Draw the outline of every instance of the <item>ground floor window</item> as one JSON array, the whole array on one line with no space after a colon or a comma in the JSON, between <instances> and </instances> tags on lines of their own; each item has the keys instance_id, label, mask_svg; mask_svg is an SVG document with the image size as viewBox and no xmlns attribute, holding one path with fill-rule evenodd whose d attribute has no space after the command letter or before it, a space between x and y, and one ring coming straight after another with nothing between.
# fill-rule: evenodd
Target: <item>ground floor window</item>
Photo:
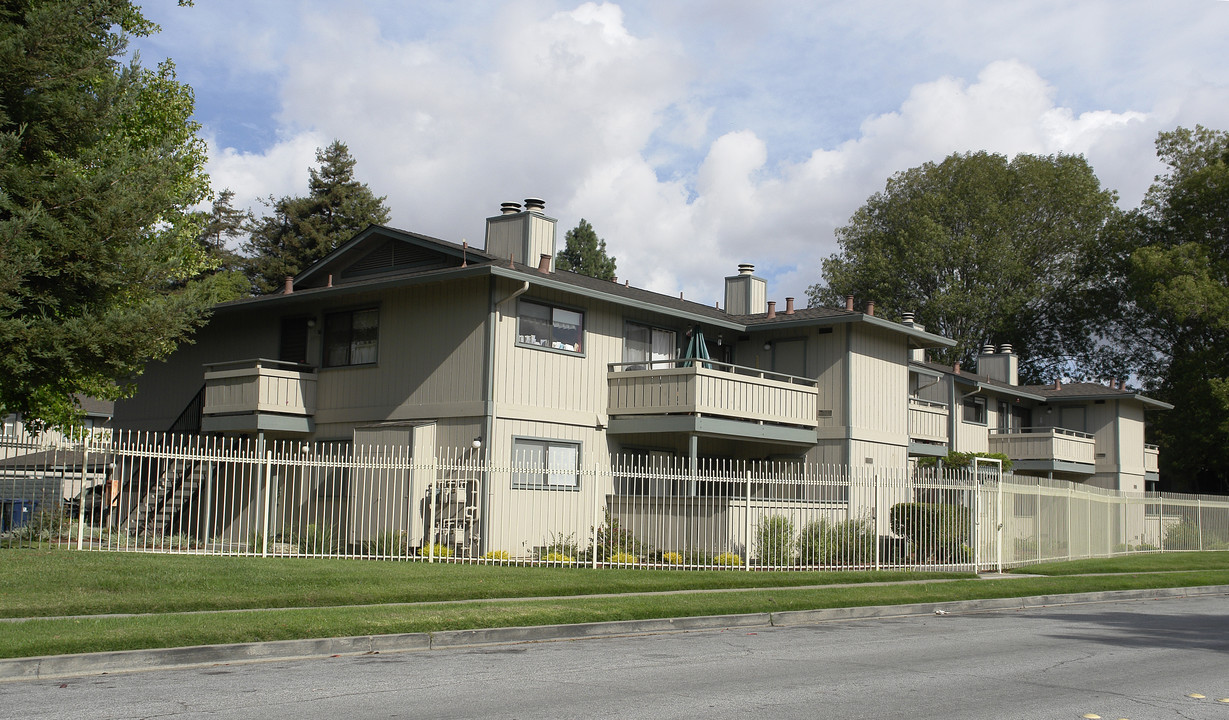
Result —
<instances>
[{"instance_id":1,"label":"ground floor window","mask_svg":"<svg viewBox=\"0 0 1229 720\"><path fill-rule=\"evenodd\" d=\"M512 484L514 488L529 489L551 489L574 490L579 488L579 468L580 444L573 442L531 438L513 438L513 465Z\"/></svg>"}]
</instances>

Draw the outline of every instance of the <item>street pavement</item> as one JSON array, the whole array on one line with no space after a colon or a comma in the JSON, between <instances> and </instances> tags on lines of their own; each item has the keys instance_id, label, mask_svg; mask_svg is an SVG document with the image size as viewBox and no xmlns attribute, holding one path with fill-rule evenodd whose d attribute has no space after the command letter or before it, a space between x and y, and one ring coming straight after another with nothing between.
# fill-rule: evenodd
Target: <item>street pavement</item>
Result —
<instances>
[{"instance_id":1,"label":"street pavement","mask_svg":"<svg viewBox=\"0 0 1229 720\"><path fill-rule=\"evenodd\" d=\"M979 611L952 609L945 613L538 642L529 642L202 667L61 679L32 679L0 683L0 718L296 718L512 718L703 717L707 720L730 718L1096 718L1229 718L1229 594Z\"/></svg>"}]
</instances>

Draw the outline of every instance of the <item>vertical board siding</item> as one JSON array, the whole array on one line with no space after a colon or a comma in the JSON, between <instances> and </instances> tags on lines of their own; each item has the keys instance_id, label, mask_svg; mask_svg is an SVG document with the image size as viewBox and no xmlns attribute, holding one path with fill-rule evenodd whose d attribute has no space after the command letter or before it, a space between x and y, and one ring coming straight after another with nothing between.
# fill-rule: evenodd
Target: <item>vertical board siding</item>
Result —
<instances>
[{"instance_id":1,"label":"vertical board siding","mask_svg":"<svg viewBox=\"0 0 1229 720\"><path fill-rule=\"evenodd\" d=\"M853 427L868 428L899 435L902 443L907 442L907 407L908 387L907 350L903 336L872 328L860 328L853 334L853 343L851 384L858 389L857 400L852 409L849 424Z\"/></svg>"}]
</instances>

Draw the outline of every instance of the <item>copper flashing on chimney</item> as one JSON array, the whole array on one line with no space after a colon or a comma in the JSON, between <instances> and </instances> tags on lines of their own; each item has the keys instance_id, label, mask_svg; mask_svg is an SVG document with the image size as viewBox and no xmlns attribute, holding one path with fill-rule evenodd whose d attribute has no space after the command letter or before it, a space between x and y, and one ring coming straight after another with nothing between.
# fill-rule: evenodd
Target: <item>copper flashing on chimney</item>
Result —
<instances>
[{"instance_id":1,"label":"copper flashing on chimney","mask_svg":"<svg viewBox=\"0 0 1229 720\"><path fill-rule=\"evenodd\" d=\"M550 272L551 255L543 253L540 256L538 267L537 266L538 271L545 274Z\"/></svg>"},{"instance_id":2,"label":"copper flashing on chimney","mask_svg":"<svg viewBox=\"0 0 1229 720\"><path fill-rule=\"evenodd\" d=\"M795 314L795 297L786 297L786 307L785 314L790 315Z\"/></svg>"},{"instance_id":3,"label":"copper flashing on chimney","mask_svg":"<svg viewBox=\"0 0 1229 720\"><path fill-rule=\"evenodd\" d=\"M292 276L285 276L284 281L284 294L291 294L293 291L293 281L294 281Z\"/></svg>"},{"instance_id":4,"label":"copper flashing on chimney","mask_svg":"<svg viewBox=\"0 0 1229 720\"><path fill-rule=\"evenodd\" d=\"M875 302L873 301L867 301L865 314L869 316L874 316Z\"/></svg>"},{"instance_id":5,"label":"copper flashing on chimney","mask_svg":"<svg viewBox=\"0 0 1229 720\"><path fill-rule=\"evenodd\" d=\"M854 311L854 295L845 295L845 310L850 312Z\"/></svg>"},{"instance_id":6,"label":"copper flashing on chimney","mask_svg":"<svg viewBox=\"0 0 1229 720\"><path fill-rule=\"evenodd\" d=\"M772 319L776 317L776 308L775 310L776 302L774 301L768 301L768 307L766 317L766 319Z\"/></svg>"}]
</instances>

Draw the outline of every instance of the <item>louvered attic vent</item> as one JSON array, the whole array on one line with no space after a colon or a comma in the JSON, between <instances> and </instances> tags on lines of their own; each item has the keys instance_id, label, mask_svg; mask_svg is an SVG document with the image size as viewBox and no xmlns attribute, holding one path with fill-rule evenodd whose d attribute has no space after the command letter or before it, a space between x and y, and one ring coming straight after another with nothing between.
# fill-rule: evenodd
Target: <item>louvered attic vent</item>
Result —
<instances>
[{"instance_id":1,"label":"louvered attic vent","mask_svg":"<svg viewBox=\"0 0 1229 720\"><path fill-rule=\"evenodd\" d=\"M343 279L407 269L430 269L436 267L443 267L447 265L445 257L428 249L400 241L390 240L350 265L341 274Z\"/></svg>"}]
</instances>

